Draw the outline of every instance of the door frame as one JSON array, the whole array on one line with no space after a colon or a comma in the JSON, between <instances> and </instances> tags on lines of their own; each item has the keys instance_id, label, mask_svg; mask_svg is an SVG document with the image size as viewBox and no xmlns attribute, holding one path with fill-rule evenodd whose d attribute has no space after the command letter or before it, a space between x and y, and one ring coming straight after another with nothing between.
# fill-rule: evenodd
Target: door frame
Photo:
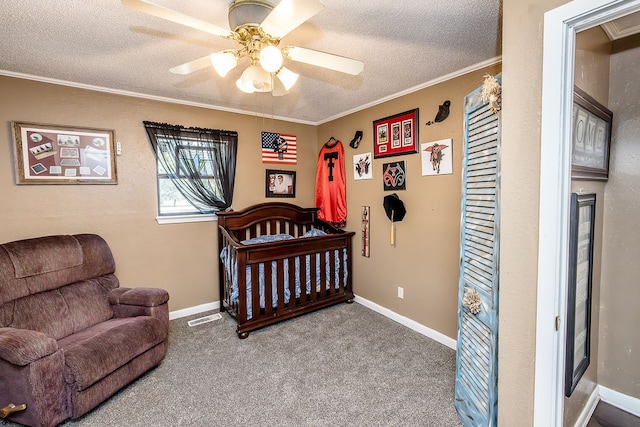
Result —
<instances>
[{"instance_id":1,"label":"door frame","mask_svg":"<svg viewBox=\"0 0 640 427\"><path fill-rule=\"evenodd\" d=\"M534 407L534 426L561 426L563 422L564 398L564 355L566 336L565 332L568 282L567 275L568 260L569 214L571 175L571 129L575 42L575 33L640 10L640 0L576 0L545 13L544 24L541 141L540 199L537 298L536 343ZM560 328L556 331L556 317L560 317Z\"/></svg>"}]
</instances>

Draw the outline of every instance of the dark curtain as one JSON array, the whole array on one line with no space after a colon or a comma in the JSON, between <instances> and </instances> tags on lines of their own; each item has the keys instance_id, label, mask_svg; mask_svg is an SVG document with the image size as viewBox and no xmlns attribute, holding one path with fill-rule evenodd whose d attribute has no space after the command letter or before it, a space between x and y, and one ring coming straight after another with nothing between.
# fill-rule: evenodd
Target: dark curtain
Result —
<instances>
[{"instance_id":1,"label":"dark curtain","mask_svg":"<svg viewBox=\"0 0 640 427\"><path fill-rule=\"evenodd\" d=\"M233 198L238 138L236 131L217 130L202 128L186 128L182 126L143 121L145 128L159 164L164 168L164 172L172 181L183 196L188 200L202 213L210 213L227 209L231 206ZM158 174L162 173L159 169Z\"/></svg>"}]
</instances>

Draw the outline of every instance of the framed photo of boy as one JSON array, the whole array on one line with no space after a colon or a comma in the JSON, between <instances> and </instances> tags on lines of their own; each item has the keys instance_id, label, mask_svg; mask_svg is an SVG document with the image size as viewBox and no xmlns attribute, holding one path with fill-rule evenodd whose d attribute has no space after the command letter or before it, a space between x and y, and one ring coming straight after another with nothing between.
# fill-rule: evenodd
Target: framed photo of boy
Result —
<instances>
[{"instance_id":1,"label":"framed photo of boy","mask_svg":"<svg viewBox=\"0 0 640 427\"><path fill-rule=\"evenodd\" d=\"M296 171L266 169L265 186L265 197L270 198L295 198L296 175Z\"/></svg>"}]
</instances>

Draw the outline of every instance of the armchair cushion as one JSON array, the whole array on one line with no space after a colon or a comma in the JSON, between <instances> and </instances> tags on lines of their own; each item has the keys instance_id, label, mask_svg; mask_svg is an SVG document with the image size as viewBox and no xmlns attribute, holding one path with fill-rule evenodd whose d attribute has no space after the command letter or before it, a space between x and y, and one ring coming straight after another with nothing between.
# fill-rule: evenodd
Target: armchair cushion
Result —
<instances>
[{"instance_id":1,"label":"armchair cushion","mask_svg":"<svg viewBox=\"0 0 640 427\"><path fill-rule=\"evenodd\" d=\"M33 240L22 240L5 244L4 247L8 254L13 266L15 274L15 278L24 278L62 270L73 267L80 266L83 262L83 253L82 248L79 243L74 237L67 235L51 236L41 238L38 245L34 247Z\"/></svg>"},{"instance_id":2,"label":"armchair cushion","mask_svg":"<svg viewBox=\"0 0 640 427\"><path fill-rule=\"evenodd\" d=\"M58 344L54 339L40 332L35 331L11 328L0 328L0 359L4 360L14 365L23 366L56 352L58 349Z\"/></svg>"},{"instance_id":3,"label":"armchair cushion","mask_svg":"<svg viewBox=\"0 0 640 427\"><path fill-rule=\"evenodd\" d=\"M142 316L138 317L113 319L98 324L60 340L59 345L64 348L65 356L65 379L68 384L73 384L77 391L84 390L125 364L167 338L167 329L162 321L152 317Z\"/></svg>"}]
</instances>

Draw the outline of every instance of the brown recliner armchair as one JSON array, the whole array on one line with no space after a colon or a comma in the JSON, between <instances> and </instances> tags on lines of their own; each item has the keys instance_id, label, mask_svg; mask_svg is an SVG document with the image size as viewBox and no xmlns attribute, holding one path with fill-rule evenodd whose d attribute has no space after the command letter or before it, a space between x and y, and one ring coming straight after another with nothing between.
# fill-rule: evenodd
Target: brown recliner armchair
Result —
<instances>
[{"instance_id":1,"label":"brown recliner armchair","mask_svg":"<svg viewBox=\"0 0 640 427\"><path fill-rule=\"evenodd\" d=\"M168 332L168 292L155 288L121 288L115 274L115 264L110 248L101 237L91 234L49 236L12 242L0 245L0 408L6 409L11 403L16 407L6 415L8 420L32 426L53 426L69 418L76 419L87 413L118 390L161 362L166 353Z\"/></svg>"}]
</instances>

